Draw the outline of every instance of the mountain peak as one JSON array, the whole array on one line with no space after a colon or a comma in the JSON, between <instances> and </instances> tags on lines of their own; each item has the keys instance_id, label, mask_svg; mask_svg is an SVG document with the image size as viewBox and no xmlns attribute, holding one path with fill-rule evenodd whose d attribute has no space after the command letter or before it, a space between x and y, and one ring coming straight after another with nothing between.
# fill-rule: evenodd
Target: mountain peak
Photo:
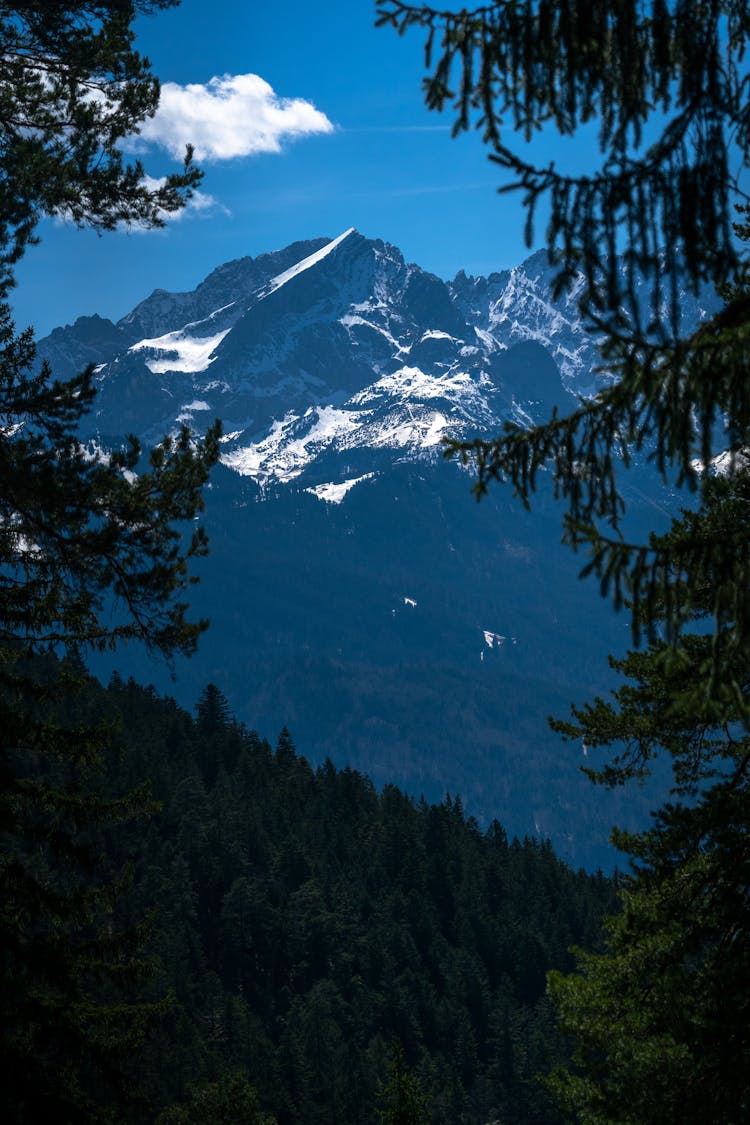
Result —
<instances>
[{"instance_id":1,"label":"mountain peak","mask_svg":"<svg viewBox=\"0 0 750 1125\"><path fill-rule=\"evenodd\" d=\"M466 436L495 431L505 419L527 420L568 390L580 394L593 389L595 351L573 305L553 301L539 254L513 270L475 278L460 272L451 284L405 259L397 246L365 237L352 226L334 238L314 238L256 257L242 257L217 267L192 292L155 291L117 324L87 320L52 334L38 349L55 361L56 374L72 373L81 359L98 364L99 394L92 423L101 437L133 431L149 441L185 422L199 433L214 416L224 420L224 464L260 483L297 481L306 488L337 481L332 458L355 458L359 476L372 470L368 460L437 457L443 435ZM342 462L340 479L351 479L351 466Z\"/></svg>"},{"instance_id":2,"label":"mountain peak","mask_svg":"<svg viewBox=\"0 0 750 1125\"><path fill-rule=\"evenodd\" d=\"M333 252L345 239L356 233L355 228L350 227L344 233L333 239L275 277L269 283L268 290L270 293L295 277L316 265Z\"/></svg>"}]
</instances>

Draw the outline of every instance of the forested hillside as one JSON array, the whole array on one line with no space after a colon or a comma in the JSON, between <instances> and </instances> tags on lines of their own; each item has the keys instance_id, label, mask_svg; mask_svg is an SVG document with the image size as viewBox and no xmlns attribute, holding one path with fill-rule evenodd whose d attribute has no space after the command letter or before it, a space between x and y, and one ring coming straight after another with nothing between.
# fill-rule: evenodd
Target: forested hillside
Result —
<instances>
[{"instance_id":1,"label":"forested hillside","mask_svg":"<svg viewBox=\"0 0 750 1125\"><path fill-rule=\"evenodd\" d=\"M613 907L610 881L575 872L557 860L549 845L509 839L497 822L484 834L464 812L459 797L429 806L388 785L380 794L363 775L326 764L314 772L284 729L275 747L234 721L225 698L210 685L199 699L195 718L153 690L115 678L106 690L92 687L84 710L120 722L125 752L107 784L121 793L148 779L162 809L148 821L110 831L107 848L112 871L131 863L134 884L117 906L118 929L153 917L150 945L156 972L138 988L139 1000L171 999L165 1014L153 1021L143 1049L128 1060L130 1094L142 1099L131 1112L141 1122L186 1099L188 1088L213 1083L239 1069L258 1091L261 1105L282 1124L376 1122L400 1047L408 1073L421 1088L429 1122L442 1123L502 1121L548 1123L558 1120L537 1077L566 1056L544 988L547 969L570 967L569 945L596 946L602 912Z\"/></svg>"}]
</instances>

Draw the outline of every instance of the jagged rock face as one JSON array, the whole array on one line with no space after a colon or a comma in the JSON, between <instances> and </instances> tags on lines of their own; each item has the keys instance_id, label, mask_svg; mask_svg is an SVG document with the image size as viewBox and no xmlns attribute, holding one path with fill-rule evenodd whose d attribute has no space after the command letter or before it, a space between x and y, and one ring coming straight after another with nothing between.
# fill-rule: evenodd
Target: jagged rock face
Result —
<instances>
[{"instance_id":1,"label":"jagged rock face","mask_svg":"<svg viewBox=\"0 0 750 1125\"><path fill-rule=\"evenodd\" d=\"M97 362L100 393L91 428L106 438L131 429L151 439L185 421L199 432L210 419L221 417L225 431L224 460L229 467L260 482L289 481L304 475L312 486L317 466L333 454L369 449L412 458L435 457L444 434L464 435L491 430L505 417L527 418L595 387L595 350L577 315L574 294L553 303L550 296L550 271L540 253L516 269L477 279L461 274L450 284L405 261L398 248L350 230L336 239L297 243L277 253L236 260L218 268L192 293L171 294L158 290L115 325L100 318L82 318L69 329L59 329L39 345L41 355L50 359L59 375Z\"/></svg>"},{"instance_id":2,"label":"jagged rock face","mask_svg":"<svg viewBox=\"0 0 750 1125\"><path fill-rule=\"evenodd\" d=\"M443 436L490 435L506 420L539 421L598 387L596 344L579 319L575 290L552 301L552 272L541 252L513 270L446 282L405 261L398 248L350 230L337 238L296 243L279 252L225 263L191 293L156 291L117 324L92 316L52 333L38 348L60 377L96 363L99 394L85 434L104 446L131 431L149 443L185 423L198 434L217 416L223 421L222 460L206 493L205 524L212 547L193 597L195 613L213 623L195 659L179 665L175 682L149 664L145 675L190 706L210 680L223 689L241 719L271 735L286 722L306 755L352 765L432 799L460 792L479 819L501 818L511 832L548 834L562 853L592 866L610 861L605 841L612 822L632 826L644 818L651 799L600 795L595 802L577 771L582 749L563 750L545 720L609 686L606 653L621 653L630 634L591 588L575 582L581 562L560 547L560 514L542 487L531 514L500 487L478 506L469 497L471 477L440 457ZM652 520L653 485L643 478L631 494ZM118 656L119 671L144 677L139 655ZM686 298L685 315L696 323L702 309Z\"/></svg>"}]
</instances>

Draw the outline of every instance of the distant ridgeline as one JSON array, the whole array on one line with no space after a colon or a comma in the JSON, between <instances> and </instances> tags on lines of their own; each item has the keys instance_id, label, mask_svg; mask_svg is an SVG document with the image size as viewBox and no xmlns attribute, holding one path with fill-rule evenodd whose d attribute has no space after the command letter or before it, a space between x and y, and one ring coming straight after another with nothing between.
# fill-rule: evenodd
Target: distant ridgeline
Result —
<instances>
[{"instance_id":1,"label":"distant ridgeline","mask_svg":"<svg viewBox=\"0 0 750 1125\"><path fill-rule=\"evenodd\" d=\"M174 679L154 668L155 683L189 707L208 681L223 689L240 718L270 732L287 722L312 762L332 761L436 801L456 792L485 828L497 815L511 833L551 839L559 854L593 871L616 862L607 840L612 824L636 830L645 824L654 796L637 791L592 794L577 766L598 764L579 743L563 746L545 719L613 686L607 659L630 643L627 625L599 596L596 584L576 581L584 560L560 545L560 511L544 486L528 514L509 489L495 488L478 506L468 494L474 476L443 460L441 440L496 435L506 423L543 422L556 406L565 413L603 384L595 340L581 320L576 290L553 296L553 270L541 251L511 270L444 281L405 259L397 247L350 230L335 238L318 238L220 265L191 292L154 291L117 323L87 316L39 341L39 355L59 378L95 363L98 395L82 431L92 455L118 445L130 430L148 444L185 425L198 436L216 416L224 423L221 462L213 472L200 522L210 540L210 554L195 565L202 582L191 593L192 612L211 621L211 632L192 660L176 662ZM637 453L624 483L633 536L666 525L676 502ZM95 671L143 678L144 656L135 646ZM687 327L697 324L712 305L687 293L681 305Z\"/></svg>"},{"instance_id":2,"label":"distant ridgeline","mask_svg":"<svg viewBox=\"0 0 750 1125\"><path fill-rule=\"evenodd\" d=\"M201 694L195 718L154 690L115 678L106 690L95 687L87 708L120 722L125 751L113 764L105 785L120 793L148 779L163 809L148 824L111 832L108 847L113 869L130 862L135 873L132 890L119 902L117 922L135 926L150 912L154 917L151 945L158 968L142 988L148 1000L172 995L172 1003L131 1062L133 1085L147 1098L136 1119L145 1122L185 1099L188 1086L213 1084L240 1070L257 1090L262 1109L283 1125L376 1123L397 1050L420 1088L433 1125L511 1121L518 1125L558 1120L537 1077L565 1055L545 993L545 972L552 967L570 968L569 945L595 946L601 914L614 907L611 881L575 872L558 860L549 845L532 839L510 842L496 821L485 834L451 797L436 805L415 802L391 785L379 793L364 775L326 763L314 771L283 730L276 748L233 720L227 700L212 685ZM162 1120L205 1120L179 1116L172 1109Z\"/></svg>"}]
</instances>

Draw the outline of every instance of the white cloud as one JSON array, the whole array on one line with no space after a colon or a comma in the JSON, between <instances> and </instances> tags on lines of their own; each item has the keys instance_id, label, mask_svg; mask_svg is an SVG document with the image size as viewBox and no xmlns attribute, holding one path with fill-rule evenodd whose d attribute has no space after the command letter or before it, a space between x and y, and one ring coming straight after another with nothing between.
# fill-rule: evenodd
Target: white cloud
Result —
<instances>
[{"instance_id":1,"label":"white cloud","mask_svg":"<svg viewBox=\"0 0 750 1125\"><path fill-rule=\"evenodd\" d=\"M334 127L325 114L303 99L280 98L265 80L253 74L215 76L208 83L183 86L172 82L162 83L159 107L154 117L143 123L138 141L151 143L166 149L173 157L182 158L187 143L194 144L196 158L203 163L263 153L280 152L282 141L302 136L332 132Z\"/></svg>"},{"instance_id":2,"label":"white cloud","mask_svg":"<svg viewBox=\"0 0 750 1125\"><path fill-rule=\"evenodd\" d=\"M211 195L195 189L188 203L180 210L173 212L162 211L161 214L164 219L171 222L178 221L186 216L214 214L217 210L229 215L227 208ZM165 183L166 177L155 178L147 174L142 178L149 190L155 191Z\"/></svg>"},{"instance_id":3,"label":"white cloud","mask_svg":"<svg viewBox=\"0 0 750 1125\"><path fill-rule=\"evenodd\" d=\"M194 189L192 196L185 207L179 211L163 216L173 220L177 220L186 215L213 214L219 211L226 215L230 214L229 210L212 195Z\"/></svg>"},{"instance_id":4,"label":"white cloud","mask_svg":"<svg viewBox=\"0 0 750 1125\"><path fill-rule=\"evenodd\" d=\"M210 194L194 190L191 198L184 207L174 212L160 211L161 216L167 224L171 225L186 218L209 218L217 213L232 214L220 201ZM119 229L133 233L150 233L155 229L142 223L133 222L122 224ZM165 177L156 178L146 174L143 178L144 185L151 190L155 190L165 182Z\"/></svg>"}]
</instances>

